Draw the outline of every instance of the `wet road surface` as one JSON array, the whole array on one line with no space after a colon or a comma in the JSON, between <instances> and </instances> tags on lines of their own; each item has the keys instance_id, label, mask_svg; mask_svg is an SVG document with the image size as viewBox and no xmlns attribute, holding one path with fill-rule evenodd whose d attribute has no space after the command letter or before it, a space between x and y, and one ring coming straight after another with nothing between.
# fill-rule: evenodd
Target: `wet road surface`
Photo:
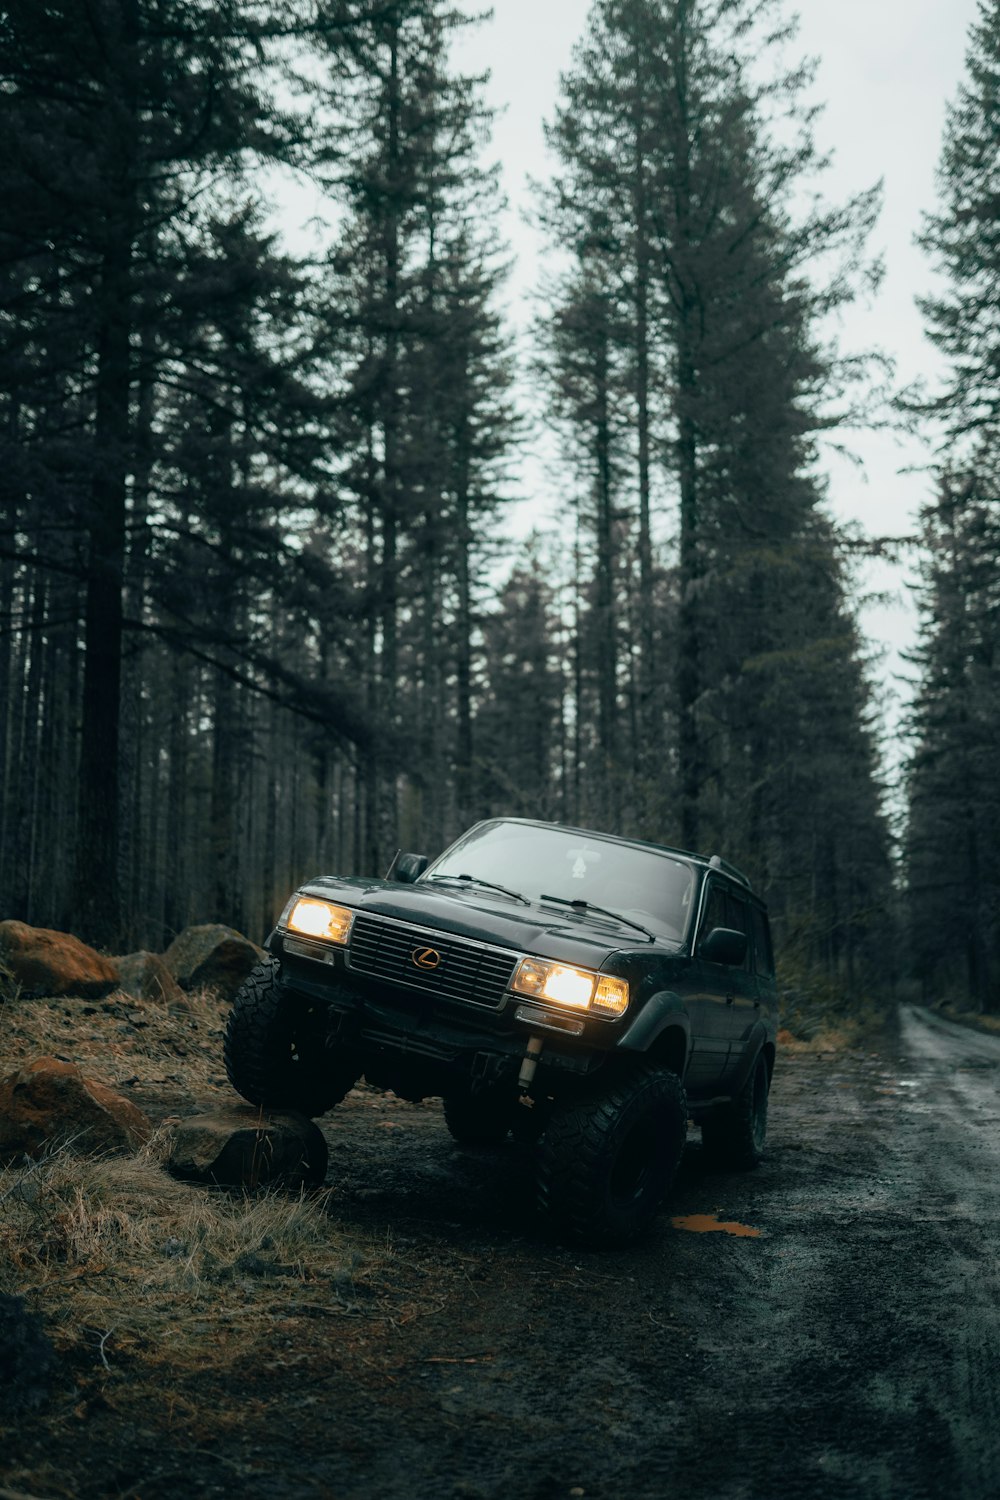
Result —
<instances>
[{"instance_id":1,"label":"wet road surface","mask_svg":"<svg viewBox=\"0 0 1000 1500\"><path fill-rule=\"evenodd\" d=\"M736 1500L782 1497L963 1497L979 1500L1000 1496L1000 1040L949 1024L924 1011L907 1008L878 1052L787 1058L775 1078L769 1157L756 1173L713 1176L702 1166L696 1133L668 1212L650 1240L626 1254L573 1253L538 1240L504 1153L456 1152L428 1119L421 1158L408 1150L407 1112L388 1103L402 1155L370 1161L364 1187L353 1173L353 1211L402 1236L404 1251L434 1275L435 1256L458 1253L473 1275L457 1308L449 1276L441 1279L442 1308L401 1331L392 1402L409 1436L370 1453L367 1479L317 1472L314 1478L360 1496L373 1476L382 1494L658 1497L673 1493ZM351 1216L352 1187L345 1182L343 1217Z\"/></svg>"}]
</instances>

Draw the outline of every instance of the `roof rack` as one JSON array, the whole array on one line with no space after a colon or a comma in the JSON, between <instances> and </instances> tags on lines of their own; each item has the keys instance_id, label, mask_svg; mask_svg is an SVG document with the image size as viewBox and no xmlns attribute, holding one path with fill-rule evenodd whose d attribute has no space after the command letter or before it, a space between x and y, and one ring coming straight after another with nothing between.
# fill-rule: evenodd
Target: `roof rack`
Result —
<instances>
[{"instance_id":1,"label":"roof rack","mask_svg":"<svg viewBox=\"0 0 1000 1500\"><path fill-rule=\"evenodd\" d=\"M737 867L717 854L713 854L708 861L710 868L717 869L722 871L738 881L748 889L752 891L751 880Z\"/></svg>"}]
</instances>

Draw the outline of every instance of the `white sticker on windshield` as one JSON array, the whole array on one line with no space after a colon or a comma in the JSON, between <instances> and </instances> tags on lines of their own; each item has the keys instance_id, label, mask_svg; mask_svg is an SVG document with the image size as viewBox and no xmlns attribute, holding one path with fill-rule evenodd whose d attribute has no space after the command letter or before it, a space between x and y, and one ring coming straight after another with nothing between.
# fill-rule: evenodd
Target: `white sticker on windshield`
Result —
<instances>
[{"instance_id":1,"label":"white sticker on windshield","mask_svg":"<svg viewBox=\"0 0 1000 1500\"><path fill-rule=\"evenodd\" d=\"M599 862L601 858L600 852L592 849L572 849L567 852L566 858L574 861L571 875L573 879L580 880L585 878L588 865Z\"/></svg>"}]
</instances>

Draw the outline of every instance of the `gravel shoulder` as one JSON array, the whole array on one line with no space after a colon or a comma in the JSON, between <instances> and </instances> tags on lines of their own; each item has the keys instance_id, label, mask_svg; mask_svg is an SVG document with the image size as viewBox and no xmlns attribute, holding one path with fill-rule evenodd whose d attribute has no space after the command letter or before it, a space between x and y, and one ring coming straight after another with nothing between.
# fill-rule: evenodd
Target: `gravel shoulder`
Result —
<instances>
[{"instance_id":1,"label":"gravel shoulder","mask_svg":"<svg viewBox=\"0 0 1000 1500\"><path fill-rule=\"evenodd\" d=\"M73 1365L75 1387L4 1433L0 1486L39 1496L137 1500L239 1493L251 1500L429 1497L458 1500L576 1496L653 1500L674 1492L712 1500L769 1500L773 1497L992 1497L1000 1492L1000 1278L995 1187L1000 1167L1000 1040L954 1026L924 1011L905 1009L877 1048L828 1054L796 1051L778 1059L766 1162L745 1176L710 1172L694 1131L671 1202L647 1240L627 1253L573 1251L542 1235L531 1213L530 1162L517 1148L473 1152L453 1145L436 1104L410 1105L362 1088L322 1121L330 1149L328 1224L350 1250L349 1269L337 1279L275 1288L245 1281L246 1308L267 1294L267 1319L236 1365L207 1350L201 1363L159 1344Z\"/></svg>"}]
</instances>

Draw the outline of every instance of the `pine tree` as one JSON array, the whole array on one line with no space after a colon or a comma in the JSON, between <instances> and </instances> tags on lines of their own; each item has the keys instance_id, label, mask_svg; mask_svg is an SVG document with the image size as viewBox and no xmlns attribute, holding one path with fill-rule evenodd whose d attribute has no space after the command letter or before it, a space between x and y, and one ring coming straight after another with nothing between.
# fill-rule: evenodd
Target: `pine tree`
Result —
<instances>
[{"instance_id":1,"label":"pine tree","mask_svg":"<svg viewBox=\"0 0 1000 1500\"><path fill-rule=\"evenodd\" d=\"M563 798L559 772L565 688L557 651L558 620L557 603L550 580L553 570L537 534L528 540L523 561L514 566L498 594L495 606L483 619L485 678L476 712L477 739L476 780L477 814L554 818L563 815Z\"/></svg>"},{"instance_id":2,"label":"pine tree","mask_svg":"<svg viewBox=\"0 0 1000 1500\"><path fill-rule=\"evenodd\" d=\"M617 502L631 501L638 576L638 652L644 657L656 636L646 508L671 487L676 498L677 538L670 643L650 670L639 668L643 759L663 762L668 727L676 759L674 810L645 796L647 834L694 847L721 847L767 878L788 865L804 889L818 872L848 865L846 848L820 850L830 795L795 805L817 836L804 873L801 840L780 807L790 740L805 768L828 755L799 712L804 680L813 710L844 725L840 755L856 767L860 817L875 851L850 896L834 897L809 930L847 932L871 905L889 867L874 778L875 760L856 636L846 610L834 534L821 515L822 491L815 477L816 434L842 419L833 406L845 393L846 368L818 342L817 319L854 296L876 198L864 193L845 206L792 214L792 195L821 164L808 109L799 102L808 71L775 68L767 82L759 54L749 68L755 36L776 54L790 36L777 5L711 4L695 0L599 0L575 59L552 137L562 166L542 213L578 262L564 274L551 328L572 330L572 341L549 332L547 361L563 424L576 432L581 461L592 464L601 427L590 407L565 405L566 390L601 389L610 370L620 432ZM596 303L584 310L585 267L600 254ZM650 677L671 682L670 705L662 699L650 725ZM792 891L778 903L779 925L803 904ZM614 693L609 718L623 713L620 676L613 669ZM838 267L824 284L810 279L819 263ZM658 476L649 474L648 451L667 459ZM594 582L603 572L597 543ZM593 639L609 648L599 625Z\"/></svg>"},{"instance_id":3,"label":"pine tree","mask_svg":"<svg viewBox=\"0 0 1000 1500\"><path fill-rule=\"evenodd\" d=\"M941 420L953 455L956 441L963 444L966 452L976 443L995 447L1000 435L1000 311L995 293L1000 266L1000 5L997 0L980 0L977 20L970 30L965 79L947 116L938 174L939 209L926 216L921 244L947 282L944 292L919 300L928 336L944 355L948 365L943 390L923 403L925 411Z\"/></svg>"},{"instance_id":4,"label":"pine tree","mask_svg":"<svg viewBox=\"0 0 1000 1500\"><path fill-rule=\"evenodd\" d=\"M341 404L342 483L354 496L367 564L367 709L379 732L365 769L365 863L373 871L387 864L398 832L400 776L404 762L413 789L407 826L440 839L442 820L454 825L456 808L441 801L443 772L455 769L457 807L467 816L471 771L473 599L483 523L501 501L504 459L514 426L509 401L510 359L495 300L505 269L495 250L496 180L479 162L490 119L478 97L478 82L453 74L448 61L450 38L463 19L438 0L403 0L371 15L365 7L333 7L359 19L349 68L333 72L333 84L349 100L345 118L327 144L332 190L345 200L350 215L331 260L327 315ZM446 714L444 685L454 674L456 692Z\"/></svg>"},{"instance_id":5,"label":"pine tree","mask_svg":"<svg viewBox=\"0 0 1000 1500\"><path fill-rule=\"evenodd\" d=\"M1000 886L992 854L1000 829L1000 784L995 755L1000 729L1000 572L997 567L1000 526L995 484L974 473L942 475L937 500L925 510L921 643L917 655L922 677L913 708L914 750L909 772L909 813L907 855L911 953L926 996L947 993L960 1000L969 995L982 1010L1000 1010Z\"/></svg>"},{"instance_id":6,"label":"pine tree","mask_svg":"<svg viewBox=\"0 0 1000 1500\"><path fill-rule=\"evenodd\" d=\"M93 939L110 942L118 936L119 770L123 619L128 513L133 473L138 332L156 297L148 253L162 226L180 217L219 169L261 140L259 104L252 81L257 61L250 11L135 0L99 0L85 7L63 3L40 6L15 0L0 17L0 127L5 145L0 181L7 207L0 250L40 294L41 311L29 314L74 393L80 420L76 474L67 488L44 455L34 493L49 485L84 540L81 562L85 584L80 794L77 824L77 923ZM30 321L14 311L22 343L30 336Z\"/></svg>"},{"instance_id":7,"label":"pine tree","mask_svg":"<svg viewBox=\"0 0 1000 1500\"><path fill-rule=\"evenodd\" d=\"M941 391L916 402L933 421L933 438L939 446L937 494L922 516L921 641L916 659L922 673L913 708L907 841L908 903L914 969L927 995L942 992L971 997L981 1009L1000 1010L1000 928L997 884L991 852L1000 829L1000 770L996 750L1000 728L1000 563L1000 403L997 383L1000 331L995 291L1000 247L1000 9L995 0L981 0L977 21L970 30L965 77L947 117L938 174L939 208L927 217L922 243L946 281L943 291L920 301L929 336L946 358Z\"/></svg>"}]
</instances>

